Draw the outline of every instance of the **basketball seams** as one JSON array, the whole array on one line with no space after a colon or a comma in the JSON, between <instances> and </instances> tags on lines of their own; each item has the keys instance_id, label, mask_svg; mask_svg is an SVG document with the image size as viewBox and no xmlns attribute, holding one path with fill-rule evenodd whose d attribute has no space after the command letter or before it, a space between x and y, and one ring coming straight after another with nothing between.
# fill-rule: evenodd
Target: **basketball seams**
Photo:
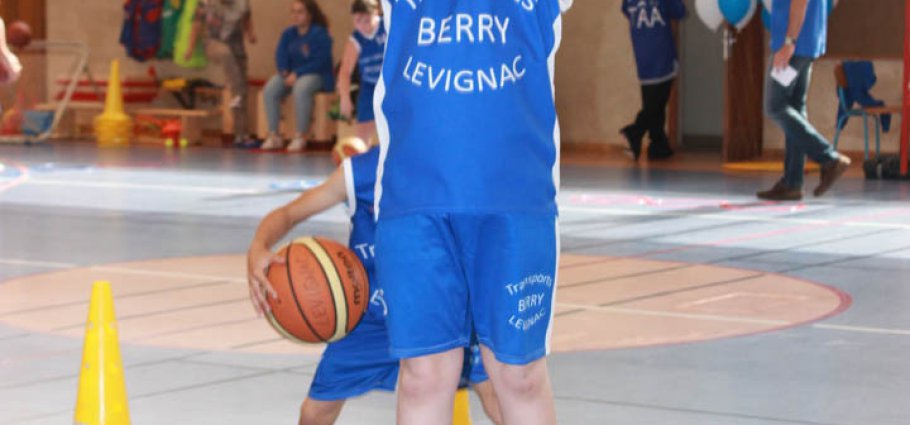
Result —
<instances>
[{"instance_id":1,"label":"basketball seams","mask_svg":"<svg viewBox=\"0 0 910 425\"><path fill-rule=\"evenodd\" d=\"M337 268L324 248L313 238L307 237L296 240L295 243L301 243L312 253L321 266L320 268L324 275L329 286L333 301L332 306L334 310L336 321L334 334L327 341L331 342L339 339L344 336L347 326L347 302L344 296L344 290ZM338 308L343 308L345 312L342 315Z\"/></svg>"},{"instance_id":2,"label":"basketball seams","mask_svg":"<svg viewBox=\"0 0 910 425\"><path fill-rule=\"evenodd\" d=\"M334 267L333 270L335 270L336 274L339 274L339 280L341 292L343 297L344 305L344 313L345 317L343 331L346 335L349 331L348 326L350 323L350 306L346 303L348 303L347 291L346 292L345 286L338 271L337 265L335 265L334 257L329 253L329 259L332 263ZM320 240L316 239L315 238L315 242L328 254L329 250Z\"/></svg>"},{"instance_id":3,"label":"basketball seams","mask_svg":"<svg viewBox=\"0 0 910 425\"><path fill-rule=\"evenodd\" d=\"M297 295L291 271L291 265L290 258L292 247L297 244L292 243L288 245L286 253L285 263L286 267L288 280L294 302L302 319L307 326L316 338L325 343L328 339L323 337L314 327L309 320L304 312Z\"/></svg>"}]
</instances>

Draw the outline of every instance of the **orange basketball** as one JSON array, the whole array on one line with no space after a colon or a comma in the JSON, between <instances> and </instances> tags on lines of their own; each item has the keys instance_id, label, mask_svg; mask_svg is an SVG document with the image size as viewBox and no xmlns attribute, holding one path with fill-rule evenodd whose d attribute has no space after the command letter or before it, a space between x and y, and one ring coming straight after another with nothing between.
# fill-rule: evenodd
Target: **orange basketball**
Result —
<instances>
[{"instance_id":1,"label":"orange basketball","mask_svg":"<svg viewBox=\"0 0 910 425\"><path fill-rule=\"evenodd\" d=\"M9 45L18 48L25 48L31 41L32 37L32 33L29 25L21 20L11 23L7 30L7 41Z\"/></svg>"},{"instance_id":2,"label":"orange basketball","mask_svg":"<svg viewBox=\"0 0 910 425\"><path fill-rule=\"evenodd\" d=\"M277 293L277 297L268 299L271 311L267 316L271 325L280 333L295 342L315 343L337 341L352 331L362 318L369 302L369 283L365 269L355 253L339 243L320 237L298 238L278 252L286 259L286 264L273 264L268 271L268 279Z\"/></svg>"}]
</instances>

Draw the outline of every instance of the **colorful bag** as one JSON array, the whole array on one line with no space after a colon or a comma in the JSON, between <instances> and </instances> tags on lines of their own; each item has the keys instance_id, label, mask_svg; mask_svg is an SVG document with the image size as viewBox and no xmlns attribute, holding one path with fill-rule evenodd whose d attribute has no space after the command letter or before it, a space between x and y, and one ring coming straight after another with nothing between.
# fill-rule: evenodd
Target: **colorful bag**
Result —
<instances>
[{"instance_id":1,"label":"colorful bag","mask_svg":"<svg viewBox=\"0 0 910 425\"><path fill-rule=\"evenodd\" d=\"M163 4L163 0L125 0L124 5L125 17L120 37L120 42L126 49L129 56L141 62L156 58L161 39Z\"/></svg>"},{"instance_id":2,"label":"colorful bag","mask_svg":"<svg viewBox=\"0 0 910 425\"><path fill-rule=\"evenodd\" d=\"M181 67L190 68L204 68L209 64L205 53L204 42L204 35L202 30L197 36L197 40L194 46L189 46L192 33L192 29L196 19L197 10L200 0L185 0L178 24L174 49L174 63ZM192 54L188 61L185 57L186 52L192 48Z\"/></svg>"},{"instance_id":3,"label":"colorful bag","mask_svg":"<svg viewBox=\"0 0 910 425\"><path fill-rule=\"evenodd\" d=\"M164 0L164 6L162 20L162 28L160 46L157 55L158 59L173 59L175 47L178 23L180 19L183 6L183 0Z\"/></svg>"}]
</instances>

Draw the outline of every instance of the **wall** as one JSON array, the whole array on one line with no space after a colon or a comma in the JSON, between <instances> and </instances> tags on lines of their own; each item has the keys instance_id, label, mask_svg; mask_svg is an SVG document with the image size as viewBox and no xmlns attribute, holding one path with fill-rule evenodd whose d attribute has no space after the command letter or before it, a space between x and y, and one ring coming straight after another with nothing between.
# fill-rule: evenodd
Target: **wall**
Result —
<instances>
[{"instance_id":1,"label":"wall","mask_svg":"<svg viewBox=\"0 0 910 425\"><path fill-rule=\"evenodd\" d=\"M628 22L620 13L621 0L576 0L573 7L564 18L564 38L557 59L557 106L559 110L564 143L620 143L619 129L633 120L640 106L640 92L630 38Z\"/></svg>"},{"instance_id":2,"label":"wall","mask_svg":"<svg viewBox=\"0 0 910 425\"><path fill-rule=\"evenodd\" d=\"M682 123L683 141L697 139L703 141L709 138L717 149L721 148L723 129L724 84L723 39L721 31L711 32L694 14L694 0L686 0L686 6L692 15L682 22L681 41L681 58L682 72L680 77L682 96L680 108Z\"/></svg>"},{"instance_id":3,"label":"wall","mask_svg":"<svg viewBox=\"0 0 910 425\"><path fill-rule=\"evenodd\" d=\"M106 78L110 61L119 57L123 76L144 76L149 65L154 63L160 76L206 77L216 82L224 81L219 67L212 66L202 71L192 71L180 68L167 61L156 61L142 64L126 57L123 47L118 44L123 15L121 1L103 0L47 0L48 39L83 41L92 47L90 66L97 78ZM290 24L289 10L292 0L251 0L254 24L258 38L257 45L247 45L250 58L250 76L264 78L274 74L274 50L282 30ZM337 0L326 0L321 3L330 20L330 28L334 41L334 58L338 61L352 27L347 1ZM51 75L56 76L64 72L68 60L58 59L51 64Z\"/></svg>"}]
</instances>

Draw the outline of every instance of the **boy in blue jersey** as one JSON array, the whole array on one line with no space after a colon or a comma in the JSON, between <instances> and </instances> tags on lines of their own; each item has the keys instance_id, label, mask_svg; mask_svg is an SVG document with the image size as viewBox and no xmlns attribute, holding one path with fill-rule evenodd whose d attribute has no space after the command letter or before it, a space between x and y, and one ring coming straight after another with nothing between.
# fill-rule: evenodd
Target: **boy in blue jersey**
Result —
<instances>
[{"instance_id":1,"label":"boy in blue jersey","mask_svg":"<svg viewBox=\"0 0 910 425\"><path fill-rule=\"evenodd\" d=\"M623 128L620 132L626 139L633 157L636 161L640 158L643 136L648 133L651 141L648 147L648 158L654 160L670 158L673 154L665 129L667 105L678 70L676 47L672 24L685 16L686 10L682 0L622 0L622 12L630 22L630 30L641 88L642 108L633 123Z\"/></svg>"},{"instance_id":2,"label":"boy in blue jersey","mask_svg":"<svg viewBox=\"0 0 910 425\"><path fill-rule=\"evenodd\" d=\"M847 169L851 162L847 157L837 152L809 121L806 107L813 62L825 53L827 33L828 4L826 0L776 0L773 4L771 15L771 49L774 53L772 59L772 70L783 70L791 66L796 72L796 78L786 86L772 78L767 78L765 93L765 112L784 132L786 137L785 146L784 175L771 189L757 192L756 196L761 199L780 201L797 201L803 198L803 181L806 156L822 165L820 184L814 190L815 197L822 196Z\"/></svg>"},{"instance_id":3,"label":"boy in blue jersey","mask_svg":"<svg viewBox=\"0 0 910 425\"><path fill-rule=\"evenodd\" d=\"M250 246L248 254L248 277L253 304L260 315L267 310L266 295L274 293L264 272L271 263L284 263L284 258L271 252L271 247L287 234L295 225L342 202L346 202L352 225L349 246L360 258L367 272L371 286L371 300L363 319L348 336L327 346L313 379L308 397L302 404L299 424L304 425L329 425L334 423L341 411L345 400L375 390L394 391L399 372L399 361L390 355L386 321L387 307L383 298L384 293L374 276L375 249L374 242L373 195L379 151L375 148L367 153L347 159L323 184L306 192L290 203L273 211L263 219ZM478 356L470 355L479 359L475 362L469 362L463 370L463 378L471 384L481 399L485 410L494 423L501 424L497 400ZM480 350L474 346L472 353Z\"/></svg>"},{"instance_id":4,"label":"boy in blue jersey","mask_svg":"<svg viewBox=\"0 0 910 425\"><path fill-rule=\"evenodd\" d=\"M360 84L356 108L357 120L356 135L370 146L374 144L376 127L373 109L373 97L376 84L379 80L386 37L385 29L380 17L378 0L355 0L352 4L351 11L353 16L355 29L345 47L338 77L338 92L340 96L340 114L345 117L351 117L354 107L351 101L351 78L355 67L359 70Z\"/></svg>"},{"instance_id":5,"label":"boy in blue jersey","mask_svg":"<svg viewBox=\"0 0 910 425\"><path fill-rule=\"evenodd\" d=\"M389 332L392 354L401 359L398 423L404 425L446 424L451 417L451 400L473 327L507 424L554 424L556 419L546 362L553 313L558 253L557 206L559 130L555 107L554 76L555 55L561 39L562 13L568 9L572 0L383 0L385 28L388 34L382 74L376 89L375 109L381 149L376 190L377 250L397 254L377 258L376 268L389 308Z\"/></svg>"}]
</instances>

